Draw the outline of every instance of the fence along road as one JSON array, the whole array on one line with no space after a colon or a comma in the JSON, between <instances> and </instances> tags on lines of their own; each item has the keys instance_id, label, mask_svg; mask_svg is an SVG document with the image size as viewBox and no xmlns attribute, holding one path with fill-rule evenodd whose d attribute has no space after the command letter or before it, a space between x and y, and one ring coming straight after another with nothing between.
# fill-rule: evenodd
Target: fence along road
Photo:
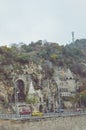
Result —
<instances>
[{"instance_id":1,"label":"fence along road","mask_svg":"<svg viewBox=\"0 0 86 130\"><path fill-rule=\"evenodd\" d=\"M12 114L0 114L0 119L4 119L15 120L27 120L25 119L30 120L36 120L41 119L54 118L62 117L73 116L79 116L86 115L86 111L82 112L70 112L56 113L46 113L42 116L36 116L26 115Z\"/></svg>"}]
</instances>

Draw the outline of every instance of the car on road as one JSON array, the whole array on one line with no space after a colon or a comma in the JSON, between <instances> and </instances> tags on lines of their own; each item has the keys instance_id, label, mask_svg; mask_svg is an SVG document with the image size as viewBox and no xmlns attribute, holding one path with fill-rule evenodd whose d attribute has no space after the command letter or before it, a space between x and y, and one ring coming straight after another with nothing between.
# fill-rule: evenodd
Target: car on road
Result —
<instances>
[{"instance_id":1,"label":"car on road","mask_svg":"<svg viewBox=\"0 0 86 130\"><path fill-rule=\"evenodd\" d=\"M32 114L32 116L43 116L43 113L38 111L33 111Z\"/></svg>"},{"instance_id":2,"label":"car on road","mask_svg":"<svg viewBox=\"0 0 86 130\"><path fill-rule=\"evenodd\" d=\"M23 108L22 108L19 113L21 114L19 115L26 115L31 114L31 110Z\"/></svg>"},{"instance_id":3,"label":"car on road","mask_svg":"<svg viewBox=\"0 0 86 130\"><path fill-rule=\"evenodd\" d=\"M81 112L82 110L82 108L77 108L76 111Z\"/></svg>"},{"instance_id":4,"label":"car on road","mask_svg":"<svg viewBox=\"0 0 86 130\"><path fill-rule=\"evenodd\" d=\"M64 109L58 109L54 112L57 113L63 113L64 111Z\"/></svg>"}]
</instances>

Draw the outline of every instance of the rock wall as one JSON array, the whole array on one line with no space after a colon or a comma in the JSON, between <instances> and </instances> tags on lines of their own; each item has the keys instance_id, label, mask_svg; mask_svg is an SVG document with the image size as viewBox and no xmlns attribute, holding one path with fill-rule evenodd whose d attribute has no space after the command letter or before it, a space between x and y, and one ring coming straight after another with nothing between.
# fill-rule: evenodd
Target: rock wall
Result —
<instances>
[{"instance_id":1,"label":"rock wall","mask_svg":"<svg viewBox=\"0 0 86 130\"><path fill-rule=\"evenodd\" d=\"M30 121L23 122L25 121L21 122L7 121L0 121L0 130L24 130L22 129L27 130L86 130L86 116L77 116L73 117L59 117L56 119L41 120L37 122L28 122Z\"/></svg>"}]
</instances>

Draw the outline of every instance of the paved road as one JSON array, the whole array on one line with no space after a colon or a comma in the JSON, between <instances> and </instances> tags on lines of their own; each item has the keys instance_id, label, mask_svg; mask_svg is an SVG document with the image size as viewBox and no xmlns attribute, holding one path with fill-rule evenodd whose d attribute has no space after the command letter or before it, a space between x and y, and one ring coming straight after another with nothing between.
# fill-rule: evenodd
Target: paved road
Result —
<instances>
[{"instance_id":1,"label":"paved road","mask_svg":"<svg viewBox=\"0 0 86 130\"><path fill-rule=\"evenodd\" d=\"M63 117L72 116L76 116L81 115L79 116L86 115L86 111L81 111L83 112L78 111L80 112L70 112L56 113L45 113L44 116L36 116L26 115L12 114L0 114L0 119L6 119L19 120L27 120L25 119L30 120L36 120L41 119L54 118Z\"/></svg>"}]
</instances>

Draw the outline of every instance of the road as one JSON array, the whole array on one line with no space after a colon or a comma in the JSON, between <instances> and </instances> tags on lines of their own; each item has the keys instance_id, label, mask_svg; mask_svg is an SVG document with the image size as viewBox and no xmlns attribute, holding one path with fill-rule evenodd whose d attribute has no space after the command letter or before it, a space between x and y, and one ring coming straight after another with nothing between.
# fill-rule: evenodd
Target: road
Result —
<instances>
[{"instance_id":1,"label":"road","mask_svg":"<svg viewBox=\"0 0 86 130\"><path fill-rule=\"evenodd\" d=\"M68 111L61 113L45 113L44 116L36 116L26 115L12 114L0 114L0 119L8 119L12 120L10 119L15 120L37 120L51 118L56 118L61 117L74 116L79 116L86 115L86 111L83 111L79 112L81 111L75 112L66 112Z\"/></svg>"}]
</instances>

